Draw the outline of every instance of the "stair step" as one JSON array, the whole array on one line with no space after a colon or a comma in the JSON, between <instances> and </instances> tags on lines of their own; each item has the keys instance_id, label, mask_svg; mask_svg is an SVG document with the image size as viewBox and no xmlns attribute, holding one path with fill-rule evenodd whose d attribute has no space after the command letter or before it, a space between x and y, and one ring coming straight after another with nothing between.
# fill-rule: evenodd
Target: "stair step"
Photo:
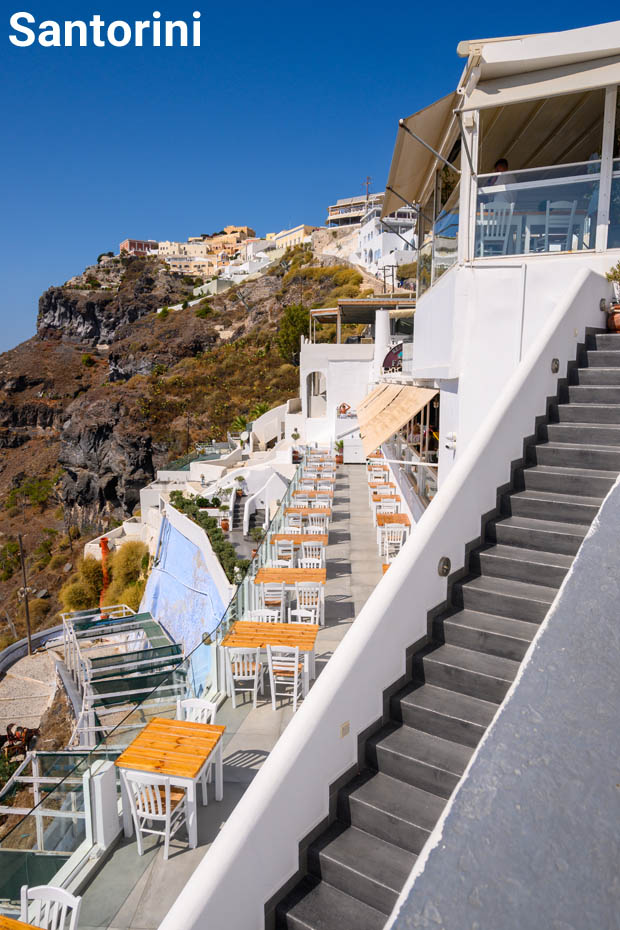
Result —
<instances>
[{"instance_id":1,"label":"stair step","mask_svg":"<svg viewBox=\"0 0 620 930\"><path fill-rule=\"evenodd\" d=\"M620 386L569 385L568 392L570 402L582 403L591 402L595 404L615 404L620 403Z\"/></svg>"},{"instance_id":2,"label":"stair step","mask_svg":"<svg viewBox=\"0 0 620 930\"><path fill-rule=\"evenodd\" d=\"M467 694L489 702L501 703L518 671L519 663L515 661L448 644L432 646L415 656L413 660L414 674L430 684Z\"/></svg>"},{"instance_id":3,"label":"stair step","mask_svg":"<svg viewBox=\"0 0 620 930\"><path fill-rule=\"evenodd\" d=\"M393 697L391 704L394 717L408 725L444 738L455 741L472 748L476 746L492 719L497 709L497 704L426 683L414 682Z\"/></svg>"},{"instance_id":4,"label":"stair step","mask_svg":"<svg viewBox=\"0 0 620 930\"><path fill-rule=\"evenodd\" d=\"M528 459L538 465L563 465L573 467L582 467L608 470L620 472L620 446L599 446L549 442L541 443L528 447Z\"/></svg>"},{"instance_id":5,"label":"stair step","mask_svg":"<svg viewBox=\"0 0 620 930\"><path fill-rule=\"evenodd\" d=\"M616 473L612 471L558 466L533 466L523 470L523 478L526 489L537 490L556 490L562 493L574 494L603 498L615 483Z\"/></svg>"},{"instance_id":6,"label":"stair step","mask_svg":"<svg viewBox=\"0 0 620 930\"><path fill-rule=\"evenodd\" d=\"M354 826L418 855L445 806L445 799L380 772L369 778L367 772L339 794L339 807L340 819L347 820Z\"/></svg>"},{"instance_id":7,"label":"stair step","mask_svg":"<svg viewBox=\"0 0 620 930\"><path fill-rule=\"evenodd\" d=\"M324 882L315 883L307 878L297 892L303 897L287 909L284 916L279 908L278 921L279 927L289 930L343 930L343 928L354 928L354 930L383 930L386 922L385 914Z\"/></svg>"},{"instance_id":8,"label":"stair step","mask_svg":"<svg viewBox=\"0 0 620 930\"><path fill-rule=\"evenodd\" d=\"M581 368L577 370L577 383L581 385L620 385L620 368L590 367L592 368Z\"/></svg>"},{"instance_id":9,"label":"stair step","mask_svg":"<svg viewBox=\"0 0 620 930\"><path fill-rule=\"evenodd\" d=\"M472 751L469 747L405 725L400 725L386 733L381 732L367 742L367 756L371 764L378 768L380 772L441 797L448 798L456 786L469 760Z\"/></svg>"},{"instance_id":10,"label":"stair step","mask_svg":"<svg viewBox=\"0 0 620 930\"><path fill-rule=\"evenodd\" d=\"M507 512L515 516L531 517L542 520L547 519L570 523L591 523L596 516L603 498L561 493L557 491L540 491L528 489L505 496L504 506Z\"/></svg>"},{"instance_id":11,"label":"stair step","mask_svg":"<svg viewBox=\"0 0 620 930\"><path fill-rule=\"evenodd\" d=\"M308 852L309 866L316 875L332 886L389 915L415 863L417 856L395 845L354 827L345 827L340 823L335 823Z\"/></svg>"},{"instance_id":12,"label":"stair step","mask_svg":"<svg viewBox=\"0 0 620 930\"><path fill-rule=\"evenodd\" d=\"M596 349L607 349L616 350L620 349L620 334L604 332L606 333L597 333L590 337L588 344L589 346L593 342Z\"/></svg>"},{"instance_id":13,"label":"stair step","mask_svg":"<svg viewBox=\"0 0 620 930\"><path fill-rule=\"evenodd\" d=\"M482 574L524 581L534 584L541 584L551 588L559 586L568 571L573 560L572 556L558 553L505 545L495 545L487 549L478 550L472 554L470 562L472 570Z\"/></svg>"},{"instance_id":14,"label":"stair step","mask_svg":"<svg viewBox=\"0 0 620 930\"><path fill-rule=\"evenodd\" d=\"M489 540L499 544L572 555L576 554L590 525L564 523L542 520L538 520L526 517L514 516L488 524L487 533Z\"/></svg>"},{"instance_id":15,"label":"stair step","mask_svg":"<svg viewBox=\"0 0 620 930\"><path fill-rule=\"evenodd\" d=\"M604 425L565 423L549 424L543 428L542 432L547 434L545 438L554 443L567 443L575 445L616 446L620 447L620 425L608 424Z\"/></svg>"},{"instance_id":16,"label":"stair step","mask_svg":"<svg viewBox=\"0 0 620 930\"><path fill-rule=\"evenodd\" d=\"M440 641L470 649L518 661L522 660L536 632L536 624L525 620L516 619L470 610L462 610L449 616L434 621L434 628Z\"/></svg>"},{"instance_id":17,"label":"stair step","mask_svg":"<svg viewBox=\"0 0 620 930\"><path fill-rule=\"evenodd\" d=\"M559 421L562 423L586 423L603 424L607 423L614 424L620 424L620 404L574 403L568 404L559 404L556 409Z\"/></svg>"},{"instance_id":18,"label":"stair step","mask_svg":"<svg viewBox=\"0 0 620 930\"><path fill-rule=\"evenodd\" d=\"M454 602L471 610L537 623L543 620L556 594L556 589L498 577L483 575L454 585L453 596Z\"/></svg>"},{"instance_id":19,"label":"stair step","mask_svg":"<svg viewBox=\"0 0 620 930\"><path fill-rule=\"evenodd\" d=\"M587 355L588 367L620 367L620 349L598 348L595 350L588 350Z\"/></svg>"}]
</instances>

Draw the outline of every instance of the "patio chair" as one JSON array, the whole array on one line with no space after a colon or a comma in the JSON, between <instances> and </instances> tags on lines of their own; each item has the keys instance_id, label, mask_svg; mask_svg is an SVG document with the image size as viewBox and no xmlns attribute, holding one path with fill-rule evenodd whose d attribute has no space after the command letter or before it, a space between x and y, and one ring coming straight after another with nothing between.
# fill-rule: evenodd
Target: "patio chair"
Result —
<instances>
[{"instance_id":1,"label":"patio chair","mask_svg":"<svg viewBox=\"0 0 620 930\"><path fill-rule=\"evenodd\" d=\"M309 499L307 496L294 494L294 506L303 507L309 507Z\"/></svg>"},{"instance_id":2,"label":"patio chair","mask_svg":"<svg viewBox=\"0 0 620 930\"><path fill-rule=\"evenodd\" d=\"M299 521L295 523L290 522L283 526L282 532L289 534L294 534L296 535L301 534L302 530L301 521L301 515L288 515L289 522L290 521L292 516L299 516Z\"/></svg>"},{"instance_id":3,"label":"patio chair","mask_svg":"<svg viewBox=\"0 0 620 930\"><path fill-rule=\"evenodd\" d=\"M386 500L378 503L377 508L377 513L388 514L394 514L399 512L399 502L395 500Z\"/></svg>"},{"instance_id":4,"label":"patio chair","mask_svg":"<svg viewBox=\"0 0 620 930\"><path fill-rule=\"evenodd\" d=\"M322 566L325 561L325 548L322 542L307 541L301 543L301 558L305 559L309 558L318 560Z\"/></svg>"},{"instance_id":5,"label":"patio chair","mask_svg":"<svg viewBox=\"0 0 620 930\"><path fill-rule=\"evenodd\" d=\"M319 525L317 526L311 524L306 527L306 533L309 535L323 535L325 531L323 527Z\"/></svg>"},{"instance_id":6,"label":"patio chair","mask_svg":"<svg viewBox=\"0 0 620 930\"><path fill-rule=\"evenodd\" d=\"M226 647L226 657L228 682L233 708L236 708L236 694L246 692L252 692L253 706L257 707L257 696L259 688L262 695L264 688L264 668L260 658L260 648L254 650L232 647Z\"/></svg>"},{"instance_id":7,"label":"patio chair","mask_svg":"<svg viewBox=\"0 0 620 930\"><path fill-rule=\"evenodd\" d=\"M321 584L306 582L297 582L295 585L295 597L296 605L294 609L289 609L289 622L299 622L319 624L323 624L322 608L323 606L323 588Z\"/></svg>"},{"instance_id":8,"label":"patio chair","mask_svg":"<svg viewBox=\"0 0 620 930\"><path fill-rule=\"evenodd\" d=\"M311 506L316 509L317 508L327 508L331 507L332 503L332 498L327 495L321 495L317 493L317 494L313 500Z\"/></svg>"},{"instance_id":9,"label":"patio chair","mask_svg":"<svg viewBox=\"0 0 620 930\"><path fill-rule=\"evenodd\" d=\"M302 677L303 663L299 657L299 647L291 648L267 644L266 646L272 702L272 709L276 711L276 697L292 697L293 703L293 712L297 711L297 705L302 695Z\"/></svg>"},{"instance_id":10,"label":"patio chair","mask_svg":"<svg viewBox=\"0 0 620 930\"><path fill-rule=\"evenodd\" d=\"M275 556L278 563L283 562L285 566L294 567L295 563L295 553L293 541L288 540L277 540L275 548L276 549Z\"/></svg>"},{"instance_id":11,"label":"patio chair","mask_svg":"<svg viewBox=\"0 0 620 930\"><path fill-rule=\"evenodd\" d=\"M260 609L250 611L249 616L249 620L253 622L260 622L273 623L280 622L280 613L276 610Z\"/></svg>"},{"instance_id":12,"label":"patio chair","mask_svg":"<svg viewBox=\"0 0 620 930\"><path fill-rule=\"evenodd\" d=\"M185 699L177 698L176 707L176 719L205 724L214 724L217 710L217 704L202 698L189 698ZM203 805L207 806L208 802L207 782L212 781L212 767L210 764L204 771L201 781L202 791Z\"/></svg>"},{"instance_id":13,"label":"patio chair","mask_svg":"<svg viewBox=\"0 0 620 930\"><path fill-rule=\"evenodd\" d=\"M405 532L405 528L401 526L386 526L381 537L381 554L383 559L387 562L391 562L398 555L403 544Z\"/></svg>"},{"instance_id":14,"label":"patio chair","mask_svg":"<svg viewBox=\"0 0 620 930\"><path fill-rule=\"evenodd\" d=\"M479 233L480 255L484 256L502 254L507 254L511 226L515 203L499 202L482 203L479 225Z\"/></svg>"},{"instance_id":15,"label":"patio chair","mask_svg":"<svg viewBox=\"0 0 620 930\"><path fill-rule=\"evenodd\" d=\"M302 569L319 569L323 568L323 563L321 559L317 558L300 558L298 567Z\"/></svg>"},{"instance_id":16,"label":"patio chair","mask_svg":"<svg viewBox=\"0 0 620 930\"><path fill-rule=\"evenodd\" d=\"M77 930L82 898L71 894L64 889L50 885L35 886L30 888L25 884L21 889L21 898L20 921L45 930Z\"/></svg>"},{"instance_id":17,"label":"patio chair","mask_svg":"<svg viewBox=\"0 0 620 930\"><path fill-rule=\"evenodd\" d=\"M138 854L143 855L143 834L152 834L164 837L164 860L168 860L169 854L170 840L183 824L187 825L187 807L185 790L172 786L168 777L161 775L154 775L122 769L121 774L129 801L136 834Z\"/></svg>"},{"instance_id":18,"label":"patio chair","mask_svg":"<svg viewBox=\"0 0 620 930\"><path fill-rule=\"evenodd\" d=\"M571 250L577 200L571 201L547 201L546 206L544 240L544 251L548 252L552 243L560 246L560 251L567 251Z\"/></svg>"},{"instance_id":19,"label":"patio chair","mask_svg":"<svg viewBox=\"0 0 620 930\"><path fill-rule=\"evenodd\" d=\"M310 513L308 517L308 527L309 531L313 527L321 529L321 533L326 533L329 520L328 514L314 514Z\"/></svg>"},{"instance_id":20,"label":"patio chair","mask_svg":"<svg viewBox=\"0 0 620 930\"><path fill-rule=\"evenodd\" d=\"M322 492L326 492L330 494L332 490L332 486L331 482L326 482L318 481L316 489L319 494Z\"/></svg>"},{"instance_id":21,"label":"patio chair","mask_svg":"<svg viewBox=\"0 0 620 930\"><path fill-rule=\"evenodd\" d=\"M262 583L260 588L261 598L261 607L265 609L278 611L280 616L284 616L286 600L285 586L283 582L281 583Z\"/></svg>"}]
</instances>

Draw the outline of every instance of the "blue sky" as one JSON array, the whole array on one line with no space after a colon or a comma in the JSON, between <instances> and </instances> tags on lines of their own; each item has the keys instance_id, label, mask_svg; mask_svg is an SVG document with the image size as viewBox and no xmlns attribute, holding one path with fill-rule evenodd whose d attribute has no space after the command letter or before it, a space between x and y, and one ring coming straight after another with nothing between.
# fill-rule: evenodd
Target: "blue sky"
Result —
<instances>
[{"instance_id":1,"label":"blue sky","mask_svg":"<svg viewBox=\"0 0 620 930\"><path fill-rule=\"evenodd\" d=\"M34 334L38 297L49 285L60 284L127 236L161 239L182 239L234 223L252 225L260 234L303 222L322 224L328 202L361 192L365 175L373 176L373 191L384 188L398 120L453 89L463 66L455 51L459 39L566 29L606 21L614 15L609 3L531 2L480 6L469 16L464 4L410 3L383 5L356 0L258 3L112 2L28 2L21 5L5 4L1 95L4 143L1 150L3 221L0 230L1 351ZM40 20L86 19L98 12L106 21L148 19L156 8L164 18L191 20L194 9L202 12L201 48L16 48L8 42L10 14L24 9Z\"/></svg>"}]
</instances>

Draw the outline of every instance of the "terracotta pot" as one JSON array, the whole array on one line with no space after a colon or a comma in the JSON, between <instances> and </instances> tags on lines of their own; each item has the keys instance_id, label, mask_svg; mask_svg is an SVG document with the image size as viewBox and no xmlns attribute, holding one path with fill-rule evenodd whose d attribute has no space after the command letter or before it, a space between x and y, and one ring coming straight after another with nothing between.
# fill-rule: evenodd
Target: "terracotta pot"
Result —
<instances>
[{"instance_id":1,"label":"terracotta pot","mask_svg":"<svg viewBox=\"0 0 620 930\"><path fill-rule=\"evenodd\" d=\"M256 556L258 552L258 549L254 548L256 549L252 549L251 559L252 558L253 560Z\"/></svg>"},{"instance_id":2,"label":"terracotta pot","mask_svg":"<svg viewBox=\"0 0 620 930\"><path fill-rule=\"evenodd\" d=\"M237 489L236 492L237 498L242 498L243 494L243 490L241 489Z\"/></svg>"},{"instance_id":3,"label":"terracotta pot","mask_svg":"<svg viewBox=\"0 0 620 930\"><path fill-rule=\"evenodd\" d=\"M607 327L608 331L616 333L620 333L620 305L615 305L610 312L607 317Z\"/></svg>"},{"instance_id":4,"label":"terracotta pot","mask_svg":"<svg viewBox=\"0 0 620 930\"><path fill-rule=\"evenodd\" d=\"M341 453L337 453L335 457L336 464L343 464L343 454Z\"/></svg>"},{"instance_id":5,"label":"terracotta pot","mask_svg":"<svg viewBox=\"0 0 620 930\"><path fill-rule=\"evenodd\" d=\"M221 529L226 532L229 530L229 520L224 518L221 522Z\"/></svg>"}]
</instances>

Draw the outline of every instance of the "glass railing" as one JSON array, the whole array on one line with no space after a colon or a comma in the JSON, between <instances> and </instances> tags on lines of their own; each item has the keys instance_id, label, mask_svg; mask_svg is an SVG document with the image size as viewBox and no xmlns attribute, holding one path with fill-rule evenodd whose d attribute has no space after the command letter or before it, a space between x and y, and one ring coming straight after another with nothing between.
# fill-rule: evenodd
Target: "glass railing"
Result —
<instances>
[{"instance_id":1,"label":"glass railing","mask_svg":"<svg viewBox=\"0 0 620 930\"><path fill-rule=\"evenodd\" d=\"M271 536L286 525L286 510L292 503L306 459L305 454L284 494L253 560L221 619L211 631L203 634L202 642L170 671L158 677L157 684L129 710L119 710L118 718L92 751L38 753L20 770L24 780L15 784L7 797L0 798L0 805L13 804L16 813L0 814L0 905L17 906L21 886L63 881L65 875L75 870L89 855L97 839L88 786L93 773L103 761L113 761L153 717L175 718L177 699L189 697L214 697L225 690L221 651L217 648L234 622L246 615L257 604L255 579L258 569L272 560ZM25 816L18 802L27 807L23 795L26 783L36 788L30 796L39 800ZM120 804L120 785L116 779L116 805Z\"/></svg>"},{"instance_id":2,"label":"glass railing","mask_svg":"<svg viewBox=\"0 0 620 930\"><path fill-rule=\"evenodd\" d=\"M611 188L610 211L607 248L620 248L620 158L613 161L613 170Z\"/></svg>"},{"instance_id":3,"label":"glass railing","mask_svg":"<svg viewBox=\"0 0 620 930\"><path fill-rule=\"evenodd\" d=\"M432 279L433 283L457 261L459 218L458 188L454 196L450 200L435 222L433 230L433 244Z\"/></svg>"},{"instance_id":4,"label":"glass railing","mask_svg":"<svg viewBox=\"0 0 620 930\"><path fill-rule=\"evenodd\" d=\"M600 160L527 170L510 171L478 176L475 253L477 257L586 250L594 248L600 180Z\"/></svg>"}]
</instances>

